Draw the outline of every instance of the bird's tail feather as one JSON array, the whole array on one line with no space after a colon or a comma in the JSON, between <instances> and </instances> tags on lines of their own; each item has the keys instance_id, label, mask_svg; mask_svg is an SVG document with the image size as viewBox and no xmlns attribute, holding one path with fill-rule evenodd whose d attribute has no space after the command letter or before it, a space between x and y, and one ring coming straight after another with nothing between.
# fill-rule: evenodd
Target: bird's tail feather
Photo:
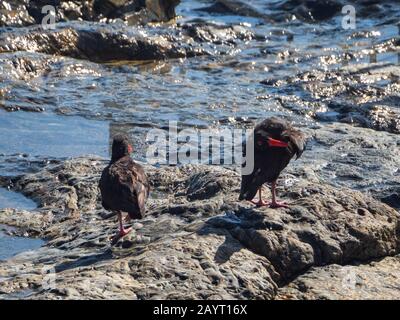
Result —
<instances>
[{"instance_id":1,"label":"bird's tail feather","mask_svg":"<svg viewBox=\"0 0 400 320\"><path fill-rule=\"evenodd\" d=\"M253 175L243 175L242 178L241 188L239 197L239 201L246 200L250 201L254 198L257 192L259 187L257 183L254 183Z\"/></svg>"}]
</instances>

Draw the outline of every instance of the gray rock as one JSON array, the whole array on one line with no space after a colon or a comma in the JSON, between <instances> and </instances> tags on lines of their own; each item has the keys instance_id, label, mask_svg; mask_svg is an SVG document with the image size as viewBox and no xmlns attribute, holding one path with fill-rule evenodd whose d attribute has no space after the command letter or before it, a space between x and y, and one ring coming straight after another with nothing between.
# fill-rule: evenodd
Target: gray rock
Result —
<instances>
[{"instance_id":1,"label":"gray rock","mask_svg":"<svg viewBox=\"0 0 400 320\"><path fill-rule=\"evenodd\" d=\"M320 268L314 268L288 285L280 289L276 299L280 299L285 300L289 299L324 300L328 299L335 300L349 299L354 300L399 300L400 296L399 292L400 288L400 271L399 273L400 259L399 255L394 257L388 257L372 263L341 266L335 264Z\"/></svg>"},{"instance_id":2,"label":"gray rock","mask_svg":"<svg viewBox=\"0 0 400 320\"><path fill-rule=\"evenodd\" d=\"M0 211L0 223L20 227L48 239L47 245L38 250L16 256L0 265L0 276L7 280L0 282L0 297L5 298L23 294L23 290L30 289L29 299L180 299L184 298L203 299L221 298L242 299L270 299L284 295L278 289L311 270L324 270L324 265L351 264L357 261L365 262L400 252L400 213L364 193L302 178L299 174L291 183L280 184L279 196L292 204L290 209L257 209L251 204L237 202L237 190L241 176L234 171L218 167L188 165L181 167L146 168L156 194L163 194L163 198L151 196L148 202L148 216L140 222L142 226L111 248L109 239L116 229L116 218L104 220L96 182L106 161L96 158L78 158L55 164L51 164L36 173L13 178L13 188L35 199L40 204L36 212L6 210ZM80 213L79 219L65 211L70 205L72 198Z\"/></svg>"}]
</instances>

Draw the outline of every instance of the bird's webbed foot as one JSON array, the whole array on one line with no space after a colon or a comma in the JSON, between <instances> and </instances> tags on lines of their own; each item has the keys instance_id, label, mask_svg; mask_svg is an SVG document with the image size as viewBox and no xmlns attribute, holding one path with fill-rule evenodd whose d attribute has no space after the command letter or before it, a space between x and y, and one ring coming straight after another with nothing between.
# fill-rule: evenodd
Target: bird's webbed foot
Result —
<instances>
[{"instance_id":1,"label":"bird's webbed foot","mask_svg":"<svg viewBox=\"0 0 400 320\"><path fill-rule=\"evenodd\" d=\"M269 203L261 199L257 200L259 201L253 200L250 201L258 207L262 207L270 205L269 204Z\"/></svg>"},{"instance_id":2,"label":"bird's webbed foot","mask_svg":"<svg viewBox=\"0 0 400 320\"><path fill-rule=\"evenodd\" d=\"M128 229L123 229L119 230L119 231L115 236L111 238L111 245L115 245L119 240L130 233L133 229L131 228L126 228Z\"/></svg>"},{"instance_id":3,"label":"bird's webbed foot","mask_svg":"<svg viewBox=\"0 0 400 320\"><path fill-rule=\"evenodd\" d=\"M288 206L285 202L272 201L269 205L269 207L274 209L279 208L289 208L289 204Z\"/></svg>"}]
</instances>

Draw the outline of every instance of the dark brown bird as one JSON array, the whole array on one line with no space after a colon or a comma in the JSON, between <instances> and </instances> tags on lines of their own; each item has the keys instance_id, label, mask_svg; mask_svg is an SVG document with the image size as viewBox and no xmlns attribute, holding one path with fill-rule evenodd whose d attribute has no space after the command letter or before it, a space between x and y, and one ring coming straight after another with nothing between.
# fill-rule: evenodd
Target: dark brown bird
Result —
<instances>
[{"instance_id":1,"label":"dark brown bird","mask_svg":"<svg viewBox=\"0 0 400 320\"><path fill-rule=\"evenodd\" d=\"M134 151L127 137L122 135L116 135L113 140L111 161L108 166L104 169L99 183L102 199L102 204L104 208L118 215L119 225L119 231L112 242L115 243L131 231L131 228L127 229L124 228L122 218L122 212L128 212L128 219L142 219L145 214L145 203L148 197L150 189L147 177L142 167L129 156Z\"/></svg>"},{"instance_id":2,"label":"dark brown bird","mask_svg":"<svg viewBox=\"0 0 400 320\"><path fill-rule=\"evenodd\" d=\"M264 120L255 127L254 132L247 143L254 142L254 168L251 174L246 175L242 174L242 180L239 200L252 200L259 191L259 201L251 201L258 206L264 206L268 205L272 208L287 207L287 204L276 202L276 182L280 174L290 161L295 154L298 159L303 152L305 147L305 135L301 132L293 128L290 124L283 120L273 117ZM263 183L271 183L272 200L270 203L263 201L261 191ZM247 157L246 161L249 161Z\"/></svg>"}]
</instances>

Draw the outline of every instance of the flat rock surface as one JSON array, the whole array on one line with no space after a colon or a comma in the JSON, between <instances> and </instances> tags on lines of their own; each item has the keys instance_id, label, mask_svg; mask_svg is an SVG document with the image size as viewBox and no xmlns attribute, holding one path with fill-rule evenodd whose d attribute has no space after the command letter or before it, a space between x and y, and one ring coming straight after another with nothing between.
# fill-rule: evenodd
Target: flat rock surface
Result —
<instances>
[{"instance_id":1,"label":"flat rock surface","mask_svg":"<svg viewBox=\"0 0 400 320\"><path fill-rule=\"evenodd\" d=\"M400 256L385 258L379 261L361 265L349 266L332 265L320 268L314 268L305 274L301 276L287 286L280 289L276 299L332 299L373 300L400 299Z\"/></svg>"}]
</instances>

